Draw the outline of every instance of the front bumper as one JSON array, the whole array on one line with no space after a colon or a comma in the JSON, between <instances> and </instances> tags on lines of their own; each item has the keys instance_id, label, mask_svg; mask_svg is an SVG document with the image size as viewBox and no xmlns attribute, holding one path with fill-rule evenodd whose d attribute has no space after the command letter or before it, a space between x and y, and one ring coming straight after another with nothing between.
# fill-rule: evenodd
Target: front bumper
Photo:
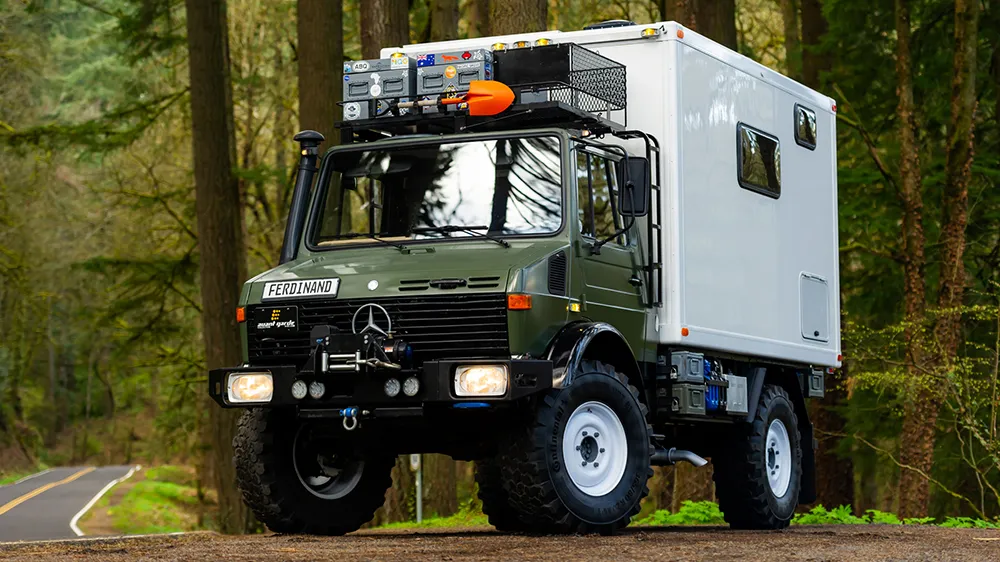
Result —
<instances>
[{"instance_id":1,"label":"front bumper","mask_svg":"<svg viewBox=\"0 0 1000 562\"><path fill-rule=\"evenodd\" d=\"M331 372L317 376L311 371L296 372L293 366L269 367L246 367L214 369L209 372L209 395L223 408L298 406L303 409L319 409L345 407L418 407L424 405L451 405L465 403L501 403L514 401L551 388L552 382L552 362L542 360L496 360L454 359L453 360L427 361L416 372L403 374L389 370L350 372ZM453 380L456 366L471 365L507 365L510 376L507 392L504 396L486 397L459 397L455 395ZM266 403L229 403L227 395L228 375L241 372L271 373L274 383L273 399ZM384 392L385 381L392 376L401 380L414 375L420 380L420 389L414 397L402 395L390 398ZM308 383L317 380L324 383L327 392L319 400L307 396L300 400L292 396L291 387L295 380L302 380Z\"/></svg>"}]
</instances>

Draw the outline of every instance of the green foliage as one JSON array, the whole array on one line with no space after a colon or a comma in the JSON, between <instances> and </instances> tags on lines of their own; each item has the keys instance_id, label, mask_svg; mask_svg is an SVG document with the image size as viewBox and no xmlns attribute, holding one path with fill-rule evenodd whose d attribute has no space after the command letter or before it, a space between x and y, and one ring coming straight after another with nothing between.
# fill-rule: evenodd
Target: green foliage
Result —
<instances>
[{"instance_id":1,"label":"green foliage","mask_svg":"<svg viewBox=\"0 0 1000 562\"><path fill-rule=\"evenodd\" d=\"M1000 524L970 517L947 517L944 522L940 524L941 527L952 528L967 528L990 529L995 529L1000 528Z\"/></svg>"},{"instance_id":2,"label":"green foliage","mask_svg":"<svg viewBox=\"0 0 1000 562\"><path fill-rule=\"evenodd\" d=\"M821 505L815 507L807 513L800 513L795 515L792 524L811 525L850 524L866 524L871 522L865 518L854 516L851 507L845 505L829 510Z\"/></svg>"},{"instance_id":3,"label":"green foliage","mask_svg":"<svg viewBox=\"0 0 1000 562\"><path fill-rule=\"evenodd\" d=\"M460 512L448 517L436 517L424 519L420 524L413 521L390 523L382 526L379 528L394 529L423 528L471 528L488 527L489 525L487 518L481 511L462 509Z\"/></svg>"},{"instance_id":4,"label":"green foliage","mask_svg":"<svg viewBox=\"0 0 1000 562\"><path fill-rule=\"evenodd\" d=\"M135 483L127 492L118 504L110 507L98 506L94 509L106 508L115 530L123 534L139 534L190 531L198 529L196 514L199 508L197 490L186 483L177 483L176 480L187 481L191 476L184 477L189 472L180 467L164 466L145 471L145 478Z\"/></svg>"},{"instance_id":5,"label":"green foliage","mask_svg":"<svg viewBox=\"0 0 1000 562\"><path fill-rule=\"evenodd\" d=\"M726 525L723 515L715 502L705 501L694 502L689 500L684 500L678 512L672 513L667 510L658 510L641 520L637 521L635 525L646 526L669 526L692 525Z\"/></svg>"}]
</instances>

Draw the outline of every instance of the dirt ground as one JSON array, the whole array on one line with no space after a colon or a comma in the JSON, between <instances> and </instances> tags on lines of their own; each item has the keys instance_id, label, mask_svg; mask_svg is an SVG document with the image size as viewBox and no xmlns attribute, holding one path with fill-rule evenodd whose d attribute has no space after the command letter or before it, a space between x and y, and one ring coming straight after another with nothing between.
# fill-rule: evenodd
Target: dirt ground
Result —
<instances>
[{"instance_id":1,"label":"dirt ground","mask_svg":"<svg viewBox=\"0 0 1000 562\"><path fill-rule=\"evenodd\" d=\"M951 529L871 525L863 526L802 526L781 532L738 532L720 528L631 528L617 536L536 537L499 534L495 532L439 529L414 531L364 531L345 537L323 537L276 535L233 537L204 533L170 536L100 539L47 543L10 543L0 545L0 560L26 561L95 559L115 561L148 560L389 560L396 561L419 560L469 561L474 560L721 560L866 560L1000 560L1000 532L989 530Z\"/></svg>"}]
</instances>

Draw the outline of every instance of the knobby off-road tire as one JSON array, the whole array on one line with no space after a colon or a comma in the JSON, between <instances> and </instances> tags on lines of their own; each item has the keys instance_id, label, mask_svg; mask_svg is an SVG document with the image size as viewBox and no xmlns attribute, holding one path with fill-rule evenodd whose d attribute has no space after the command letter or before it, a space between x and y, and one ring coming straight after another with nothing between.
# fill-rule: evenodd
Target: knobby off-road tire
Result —
<instances>
[{"instance_id":1,"label":"knobby off-road tire","mask_svg":"<svg viewBox=\"0 0 1000 562\"><path fill-rule=\"evenodd\" d=\"M654 449L651 439L652 431L646 420L647 408L640 402L637 389L628 385L626 378L608 365L588 360L568 388L551 391L540 399L530 417L503 443L497 460L501 467L501 478L510 504L526 531L549 534L592 533L611 534L629 524L631 517L639 512L641 499L648 494L647 482L653 473L649 462ZM581 459L607 462L606 470L623 465L623 472L618 480L613 477L596 480L592 487L579 469L570 474L568 463L582 463ZM610 429L606 438L578 441L583 427L602 426ZM612 417L621 423L617 434ZM616 455L625 444L624 458ZM564 437L571 440L564 449ZM574 450L577 441L584 447Z\"/></svg>"},{"instance_id":2,"label":"knobby off-road tire","mask_svg":"<svg viewBox=\"0 0 1000 562\"><path fill-rule=\"evenodd\" d=\"M483 513L487 515L489 523L499 531L506 532L518 532L525 531L526 527L518 518L517 513L511 506L508 500L508 493L504 490L501 478L501 467L496 458L491 457L475 461L475 480L478 486L478 496L482 504Z\"/></svg>"},{"instance_id":3,"label":"knobby off-road tire","mask_svg":"<svg viewBox=\"0 0 1000 562\"><path fill-rule=\"evenodd\" d=\"M233 442L238 486L245 502L258 519L272 531L282 533L305 533L323 535L341 535L356 530L373 517L375 511L383 504L385 492L391 484L391 472L394 462L392 457L364 457L362 469L356 470L335 499L321 497L312 492L300 478L293 460L293 452L301 426L293 412L258 408L245 411L239 420L238 431Z\"/></svg>"},{"instance_id":4,"label":"knobby off-road tire","mask_svg":"<svg viewBox=\"0 0 1000 562\"><path fill-rule=\"evenodd\" d=\"M718 500L725 519L733 529L783 529L789 525L798 503L802 469L802 448L796 413L788 393L778 385L765 385L752 423L738 434L716 457L720 462L714 463L714 477ZM783 441L781 434L782 427L786 435ZM787 483L780 477L787 474Z\"/></svg>"}]
</instances>

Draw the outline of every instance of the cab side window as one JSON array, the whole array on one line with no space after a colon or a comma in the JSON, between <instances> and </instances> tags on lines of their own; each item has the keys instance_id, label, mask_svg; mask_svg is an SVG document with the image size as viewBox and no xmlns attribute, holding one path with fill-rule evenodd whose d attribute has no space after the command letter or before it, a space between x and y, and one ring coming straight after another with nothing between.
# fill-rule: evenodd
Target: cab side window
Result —
<instances>
[{"instance_id":1,"label":"cab side window","mask_svg":"<svg viewBox=\"0 0 1000 562\"><path fill-rule=\"evenodd\" d=\"M616 165L615 161L596 154L578 150L576 159L578 194L578 224L580 232L586 236L597 239L606 239L620 229L622 222L617 209L618 190ZM612 241L622 245L626 242L622 234Z\"/></svg>"}]
</instances>

